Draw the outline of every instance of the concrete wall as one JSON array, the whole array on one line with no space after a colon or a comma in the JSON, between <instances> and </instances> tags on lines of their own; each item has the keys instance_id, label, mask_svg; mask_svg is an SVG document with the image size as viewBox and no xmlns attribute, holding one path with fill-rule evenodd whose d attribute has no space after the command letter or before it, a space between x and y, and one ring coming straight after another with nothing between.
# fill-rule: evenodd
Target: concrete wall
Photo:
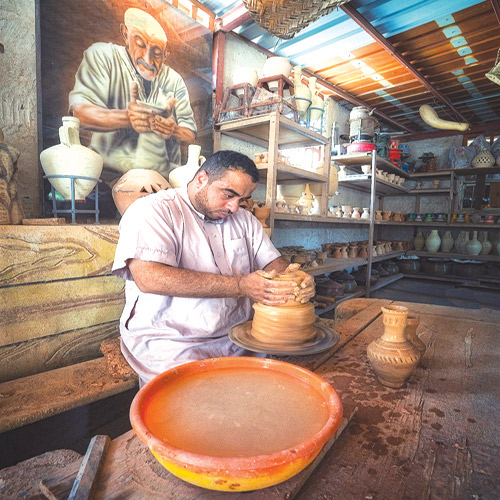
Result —
<instances>
[{"instance_id":1,"label":"concrete wall","mask_svg":"<svg viewBox=\"0 0 500 500\"><path fill-rule=\"evenodd\" d=\"M39 216L41 207L40 198L40 176L38 158L37 60L37 31L36 0L2 0L0 10L0 42L5 46L5 52L0 55L0 73L1 77L0 94L0 127L4 131L6 143L17 148L21 153L18 162L18 193L21 200L27 217Z\"/></svg>"}]
</instances>

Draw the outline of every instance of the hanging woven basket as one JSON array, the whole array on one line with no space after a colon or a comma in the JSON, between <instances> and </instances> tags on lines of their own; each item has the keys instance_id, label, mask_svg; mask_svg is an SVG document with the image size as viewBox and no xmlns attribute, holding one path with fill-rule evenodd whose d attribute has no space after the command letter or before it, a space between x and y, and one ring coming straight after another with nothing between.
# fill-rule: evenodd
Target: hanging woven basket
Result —
<instances>
[{"instance_id":1,"label":"hanging woven basket","mask_svg":"<svg viewBox=\"0 0 500 500\"><path fill-rule=\"evenodd\" d=\"M336 8L350 0L243 0L243 1L254 21L267 31L281 39L291 39L297 33L319 18L329 13Z\"/></svg>"},{"instance_id":2,"label":"hanging woven basket","mask_svg":"<svg viewBox=\"0 0 500 500\"><path fill-rule=\"evenodd\" d=\"M500 85L500 66L499 62L500 54L500 48L497 53L497 58L494 66L490 71L485 74L485 76L495 83Z\"/></svg>"}]
</instances>

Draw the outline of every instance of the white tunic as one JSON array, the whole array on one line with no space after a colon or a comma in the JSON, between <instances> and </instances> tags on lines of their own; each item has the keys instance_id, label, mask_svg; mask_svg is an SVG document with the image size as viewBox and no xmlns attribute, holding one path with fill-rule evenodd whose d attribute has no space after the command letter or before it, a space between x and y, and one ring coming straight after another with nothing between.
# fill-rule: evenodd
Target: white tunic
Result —
<instances>
[{"instance_id":1,"label":"white tunic","mask_svg":"<svg viewBox=\"0 0 500 500\"><path fill-rule=\"evenodd\" d=\"M126 279L126 303L120 322L123 355L145 383L168 368L193 360L223 356L248 355L252 354L234 345L228 338L229 331L233 326L249 320L251 312L251 301L247 298L188 298L142 293L135 284L125 261L132 258L162 263L179 268L224 275L245 275L263 268L280 255L256 218L249 211L241 210L219 223L210 222L194 209L188 198L187 192L185 188L164 190L137 200L127 210L120 223L120 235L113 267L113 274Z\"/></svg>"}]
</instances>

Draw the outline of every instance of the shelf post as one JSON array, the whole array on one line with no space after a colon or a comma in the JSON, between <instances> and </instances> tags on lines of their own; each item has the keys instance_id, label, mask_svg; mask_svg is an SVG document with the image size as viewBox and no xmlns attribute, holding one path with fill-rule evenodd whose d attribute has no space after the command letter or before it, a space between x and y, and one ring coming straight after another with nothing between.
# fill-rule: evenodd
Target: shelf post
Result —
<instances>
[{"instance_id":1,"label":"shelf post","mask_svg":"<svg viewBox=\"0 0 500 500\"><path fill-rule=\"evenodd\" d=\"M278 162L279 134L279 120L278 113L276 112L270 116L269 129L268 161L266 192L266 205L271 208L270 220L271 238L274 233L274 222L276 207L276 193Z\"/></svg>"},{"instance_id":2,"label":"shelf post","mask_svg":"<svg viewBox=\"0 0 500 500\"><path fill-rule=\"evenodd\" d=\"M371 151L371 179L370 202L370 217L369 234L368 247L369 245L365 290L365 295L368 299L370 291L371 272L373 257L373 250L374 228L374 217L376 193L376 150Z\"/></svg>"}]
</instances>

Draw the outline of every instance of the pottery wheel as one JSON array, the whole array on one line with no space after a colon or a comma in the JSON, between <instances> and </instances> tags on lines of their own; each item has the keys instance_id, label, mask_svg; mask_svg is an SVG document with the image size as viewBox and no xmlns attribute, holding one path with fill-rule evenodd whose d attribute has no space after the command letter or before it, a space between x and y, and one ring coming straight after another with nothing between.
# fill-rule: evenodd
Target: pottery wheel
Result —
<instances>
[{"instance_id":1,"label":"pottery wheel","mask_svg":"<svg viewBox=\"0 0 500 500\"><path fill-rule=\"evenodd\" d=\"M252 321L248 321L232 328L229 333L230 340L239 346L251 351L261 353L277 355L306 355L319 353L328 350L339 341L339 335L332 329L320 323L315 323L316 334L312 339L300 344L292 345L277 345L263 342L255 338L251 333Z\"/></svg>"}]
</instances>

